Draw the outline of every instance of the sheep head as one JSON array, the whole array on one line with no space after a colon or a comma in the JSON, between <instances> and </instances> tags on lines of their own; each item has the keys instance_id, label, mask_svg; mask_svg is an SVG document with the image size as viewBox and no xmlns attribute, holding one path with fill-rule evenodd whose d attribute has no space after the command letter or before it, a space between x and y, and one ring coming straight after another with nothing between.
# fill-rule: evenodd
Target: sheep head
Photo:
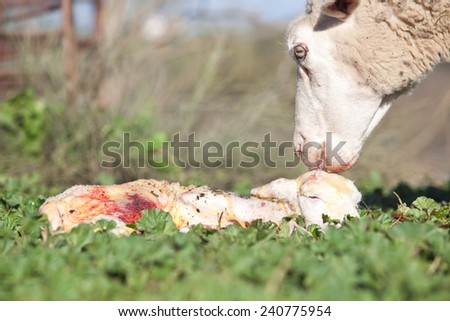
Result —
<instances>
[{"instance_id":1,"label":"sheep head","mask_svg":"<svg viewBox=\"0 0 450 321\"><path fill-rule=\"evenodd\" d=\"M289 206L289 210L295 213L299 213L303 216L306 225L317 224L324 228L322 214L327 214L331 219L342 221L345 215L349 215L355 217L359 217L357 210L358 203L361 201L361 194L352 181L339 175L318 170L310 171L298 177L296 180L281 178L271 182L270 183L252 190L251 194L261 199L268 199L275 200Z\"/></svg>"},{"instance_id":2,"label":"sheep head","mask_svg":"<svg viewBox=\"0 0 450 321\"><path fill-rule=\"evenodd\" d=\"M448 57L450 50L450 41L443 41L439 39L449 39L450 29L448 24L435 24L442 12L450 11L450 2L446 0L437 1L433 8L425 8L427 1L401 1L401 7L392 1L342 0L309 0L307 7L308 14L293 21L289 28L287 39L289 52L296 64L297 74L297 85L294 138L295 151L309 169L321 169L329 172L340 173L352 167L358 159L363 143L383 117L397 97L408 91L426 75L435 65Z\"/></svg>"},{"instance_id":3,"label":"sheep head","mask_svg":"<svg viewBox=\"0 0 450 321\"><path fill-rule=\"evenodd\" d=\"M359 217L356 207L361 200L361 194L355 186L353 182L337 174L331 174L321 171L311 171L301 176L297 180L297 194L299 207L306 225L317 224L323 227L322 213L329 215L331 219L342 221L345 215L349 215L355 217Z\"/></svg>"}]
</instances>

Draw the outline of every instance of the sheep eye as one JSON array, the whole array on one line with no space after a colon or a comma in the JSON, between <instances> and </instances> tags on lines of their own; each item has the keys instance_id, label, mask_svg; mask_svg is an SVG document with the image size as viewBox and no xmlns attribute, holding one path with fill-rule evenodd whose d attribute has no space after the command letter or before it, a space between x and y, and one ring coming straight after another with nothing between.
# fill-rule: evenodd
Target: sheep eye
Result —
<instances>
[{"instance_id":1,"label":"sheep eye","mask_svg":"<svg viewBox=\"0 0 450 321\"><path fill-rule=\"evenodd\" d=\"M314 200L319 200L321 199L317 196L313 195L305 195L306 198Z\"/></svg>"},{"instance_id":2,"label":"sheep eye","mask_svg":"<svg viewBox=\"0 0 450 321\"><path fill-rule=\"evenodd\" d=\"M308 47L304 44L303 43L296 45L294 48L294 54L296 58L299 62L303 62L305 59L308 53Z\"/></svg>"}]
</instances>

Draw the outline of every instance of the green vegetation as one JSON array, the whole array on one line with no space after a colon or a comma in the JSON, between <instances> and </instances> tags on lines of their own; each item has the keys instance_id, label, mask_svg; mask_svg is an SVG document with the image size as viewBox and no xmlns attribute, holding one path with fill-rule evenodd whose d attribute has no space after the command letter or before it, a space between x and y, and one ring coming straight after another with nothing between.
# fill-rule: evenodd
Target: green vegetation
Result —
<instances>
[{"instance_id":1,"label":"green vegetation","mask_svg":"<svg viewBox=\"0 0 450 321\"><path fill-rule=\"evenodd\" d=\"M247 229L234 226L218 231L195 227L189 233L183 234L178 232L167 214L158 212L146 212L136 225L141 232L128 237L118 238L106 231L112 227L109 222L99 222L96 226L82 225L69 234L49 235L46 218L37 216L38 208L45 198L38 195L38 190L18 181L6 180L1 183L0 204L0 300L253 300L450 300L450 251L449 242L450 210L448 205L421 196L408 206L402 202L395 210L387 209L361 210L362 220L348 220L340 230L331 226L325 235L314 225L307 231L297 231L289 237L286 224L278 228L272 224L255 222Z\"/></svg>"},{"instance_id":2,"label":"green vegetation","mask_svg":"<svg viewBox=\"0 0 450 321\"><path fill-rule=\"evenodd\" d=\"M131 168L114 170L110 168L104 168L100 166L101 160L106 159L102 152L102 145L108 141L121 142L123 133L132 133L133 140L144 142L148 141L153 142L153 153L157 154L163 141L167 140L166 133L154 129L149 111L144 115L132 115L137 119L132 121L124 115L116 112L97 109L87 111L89 117L84 117L79 111L74 112L64 105L51 105L43 99L36 96L31 89L25 89L9 99L0 102L0 148L2 152L0 156L0 170L5 176L1 178L37 175L43 185L50 187L67 186L79 183L111 184L118 180L130 180L138 177ZM167 172L167 168L158 168L154 166L145 168L147 176L155 177L161 172ZM133 168L137 167L139 155L130 154L130 162Z\"/></svg>"}]
</instances>

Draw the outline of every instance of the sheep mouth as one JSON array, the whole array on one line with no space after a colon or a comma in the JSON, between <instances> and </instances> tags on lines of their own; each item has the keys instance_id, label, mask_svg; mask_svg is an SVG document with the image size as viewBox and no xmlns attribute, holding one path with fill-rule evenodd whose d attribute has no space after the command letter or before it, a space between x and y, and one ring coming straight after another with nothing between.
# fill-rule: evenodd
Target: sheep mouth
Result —
<instances>
[{"instance_id":1,"label":"sheep mouth","mask_svg":"<svg viewBox=\"0 0 450 321\"><path fill-rule=\"evenodd\" d=\"M359 157L359 154L358 154L354 156L348 161L329 162L325 157L321 157L317 162L317 166L308 166L308 169L312 171L313 170L321 170L330 173L340 174L352 168L356 163Z\"/></svg>"},{"instance_id":2,"label":"sheep mouth","mask_svg":"<svg viewBox=\"0 0 450 321\"><path fill-rule=\"evenodd\" d=\"M335 173L337 174L342 173L348 170L353 167L356 163L359 157L359 153L350 159L351 160L346 162L340 163L342 162L334 163L330 164L332 165L328 165L327 162L322 159L319 168L320 169L327 172L331 173Z\"/></svg>"}]
</instances>

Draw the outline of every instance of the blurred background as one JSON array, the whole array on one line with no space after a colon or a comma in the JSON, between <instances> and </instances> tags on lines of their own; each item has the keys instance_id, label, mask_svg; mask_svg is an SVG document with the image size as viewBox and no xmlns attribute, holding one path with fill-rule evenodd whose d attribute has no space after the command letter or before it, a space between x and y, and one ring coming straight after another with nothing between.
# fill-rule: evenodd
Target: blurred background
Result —
<instances>
[{"instance_id":1,"label":"blurred background","mask_svg":"<svg viewBox=\"0 0 450 321\"><path fill-rule=\"evenodd\" d=\"M244 193L250 187L280 177L296 177L306 170L302 165L295 168L269 168L263 164L251 169L239 168L240 155L233 154L234 167L230 168L178 168L172 161L168 167L147 166L138 168L141 155L134 151L130 168L101 168L102 146L107 141L122 141L123 132L129 132L133 141L154 142L153 147L146 147L145 152L160 156L164 154L162 142L171 140L174 134L180 132L182 138L193 132L199 142L216 141L222 143L255 141L260 143L267 132L279 143L292 141L295 87L295 65L288 56L284 41L286 28L290 20L303 12L305 1L279 0L249 0L237 1L215 0L122 0L0 0L0 182L12 178L57 190L76 184L112 184L142 178L156 178L185 183L206 184ZM450 64L440 66L408 96L399 99L368 141L358 164L345 175L356 180L357 186L375 184L391 187L403 181L414 186L440 184L449 181L450 161ZM293 149L289 149L286 158L291 160ZM273 155L273 159L283 165L283 160Z\"/></svg>"}]
</instances>

